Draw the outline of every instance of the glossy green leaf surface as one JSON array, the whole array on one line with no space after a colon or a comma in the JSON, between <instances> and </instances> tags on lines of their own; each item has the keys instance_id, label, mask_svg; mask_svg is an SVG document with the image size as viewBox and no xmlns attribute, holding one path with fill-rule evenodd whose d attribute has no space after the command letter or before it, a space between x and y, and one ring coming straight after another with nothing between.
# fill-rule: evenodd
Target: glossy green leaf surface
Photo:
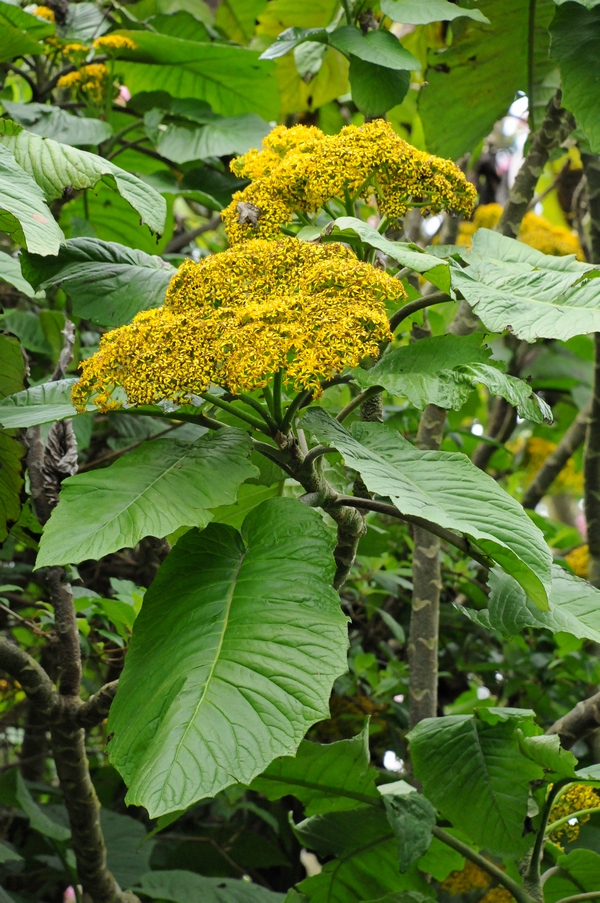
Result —
<instances>
[{"instance_id":1,"label":"glossy green leaf surface","mask_svg":"<svg viewBox=\"0 0 600 903\"><path fill-rule=\"evenodd\" d=\"M486 24L490 22L478 8L464 8L447 0L382 0L381 5L382 12L396 22L406 24L421 25L439 21L451 21L460 17L466 17Z\"/></svg>"},{"instance_id":2,"label":"glossy green leaf surface","mask_svg":"<svg viewBox=\"0 0 600 903\"><path fill-rule=\"evenodd\" d=\"M192 443L169 439L158 439L147 442L120 458L109 467L76 475L63 481L59 503L45 527L37 560L37 567L77 562L90 558L98 559L120 548L132 548L145 536L163 537L182 526L204 527L211 519L210 507L234 503L238 486L246 479L256 474L256 469L247 461L251 448L249 436L241 430L225 429L215 434L209 434ZM72 524L77 523L77 530L73 531Z\"/></svg>"},{"instance_id":3,"label":"glossy green leaf surface","mask_svg":"<svg viewBox=\"0 0 600 903\"><path fill-rule=\"evenodd\" d=\"M120 688L110 713L110 759L129 785L128 802L146 806L152 817L188 806L236 782L249 783L278 756L293 754L310 724L327 716L332 681L346 669L347 624L332 586L334 537L317 512L292 499L274 499L263 503L246 517L241 534L229 526L213 524L202 532L193 529L184 535L167 558L147 594L136 622Z\"/></svg>"},{"instance_id":4,"label":"glossy green leaf surface","mask_svg":"<svg viewBox=\"0 0 600 903\"><path fill-rule=\"evenodd\" d=\"M436 811L428 799L403 782L397 782L403 786L398 789L396 784L384 785L380 788L388 820L397 839L399 867L401 873L405 873L415 861L425 854L432 841L432 829L436 823Z\"/></svg>"},{"instance_id":5,"label":"glossy green leaf surface","mask_svg":"<svg viewBox=\"0 0 600 903\"><path fill-rule=\"evenodd\" d=\"M23 244L30 250L41 255L52 255L57 254L64 237L48 206L43 192L34 179L20 166L10 150L0 144L0 229L8 233L14 240Z\"/></svg>"},{"instance_id":6,"label":"glossy green leaf surface","mask_svg":"<svg viewBox=\"0 0 600 903\"><path fill-rule=\"evenodd\" d=\"M354 426L352 435L322 409L310 409L304 419L304 425L323 443L335 447L343 456L347 466L359 472L370 491L391 499L400 512L419 517L465 535L523 585L540 608L546 610L551 581L551 556L540 531L535 527L516 500L503 491L492 478L478 469L462 454L417 450L397 433L382 425L359 423Z\"/></svg>"},{"instance_id":7,"label":"glossy green leaf surface","mask_svg":"<svg viewBox=\"0 0 600 903\"><path fill-rule=\"evenodd\" d=\"M47 423L72 417L78 413L71 403L71 391L76 379L69 378L39 385L13 394L0 401L0 425L7 429L21 427L26 428L30 426Z\"/></svg>"}]
</instances>

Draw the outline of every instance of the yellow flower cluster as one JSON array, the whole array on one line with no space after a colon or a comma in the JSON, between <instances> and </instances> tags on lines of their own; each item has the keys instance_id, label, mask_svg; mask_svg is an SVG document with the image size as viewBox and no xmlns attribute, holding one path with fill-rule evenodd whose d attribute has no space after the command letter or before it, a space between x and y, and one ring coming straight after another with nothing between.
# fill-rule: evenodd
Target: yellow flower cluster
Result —
<instances>
[{"instance_id":1,"label":"yellow flower cluster","mask_svg":"<svg viewBox=\"0 0 600 903\"><path fill-rule=\"evenodd\" d=\"M555 226L545 218L537 215L532 212L528 212L524 216L518 237L520 241L546 254L557 256L573 254L580 260L584 260L584 255L578 237L570 230L563 227ZM500 220L503 207L499 204L493 203L479 206L476 210L472 221L461 223L457 240L459 246L470 247L474 233L480 228L494 229Z\"/></svg>"},{"instance_id":2,"label":"yellow flower cluster","mask_svg":"<svg viewBox=\"0 0 600 903\"><path fill-rule=\"evenodd\" d=\"M423 208L424 212L438 212L443 209L470 216L476 200L476 191L453 162L417 150L397 135L387 121L375 120L359 127L347 126L337 135L326 135L314 126L276 127L263 141L262 150L253 150L231 162L231 170L240 177L250 179L252 184L234 195L232 202L222 213L230 243L234 244L252 238L271 238L279 234L279 227L290 222L295 211L314 213L334 199L376 201L380 212L396 224L411 206ZM253 216L247 217L248 205Z\"/></svg>"},{"instance_id":3,"label":"yellow flower cluster","mask_svg":"<svg viewBox=\"0 0 600 903\"><path fill-rule=\"evenodd\" d=\"M525 469L525 475L529 480L537 473L548 457L557 448L556 444L539 437L530 437L526 442L524 463ZM554 481L548 492L552 494L567 493L579 495L583 492L583 471L576 471L573 458L570 458Z\"/></svg>"},{"instance_id":4,"label":"yellow flower cluster","mask_svg":"<svg viewBox=\"0 0 600 903\"><path fill-rule=\"evenodd\" d=\"M589 550L589 546L585 544L574 549L565 556L565 560L577 576L587 580L589 570L590 557Z\"/></svg>"},{"instance_id":5,"label":"yellow flower cluster","mask_svg":"<svg viewBox=\"0 0 600 903\"><path fill-rule=\"evenodd\" d=\"M500 887L495 887L488 891L479 901L479 903L514 903L514 898L510 892L506 888Z\"/></svg>"},{"instance_id":6,"label":"yellow flower cluster","mask_svg":"<svg viewBox=\"0 0 600 903\"><path fill-rule=\"evenodd\" d=\"M188 396L206 391L212 382L236 394L268 385L271 375L283 368L285 383L319 393L319 381L358 364L363 357L379 355L379 343L390 339L384 300L399 303L406 298L401 282L357 259L352 251L340 244L316 245L289 237L273 242L258 240L207 258L198 263L184 261L168 287L164 307L138 314L132 323L104 335L97 353L82 364L82 377L73 389L73 402L80 411L90 400L103 410L121 406L112 394L117 386L124 390L129 404L152 404L165 400L182 403Z\"/></svg>"},{"instance_id":7,"label":"yellow flower cluster","mask_svg":"<svg viewBox=\"0 0 600 903\"><path fill-rule=\"evenodd\" d=\"M61 76L57 83L57 88L78 89L89 95L94 101L100 101L104 93L109 75L109 71L105 64L101 63L92 63L82 67L79 71L74 71Z\"/></svg>"},{"instance_id":8,"label":"yellow flower cluster","mask_svg":"<svg viewBox=\"0 0 600 903\"><path fill-rule=\"evenodd\" d=\"M76 54L87 53L90 48L82 43L78 42L72 42L65 45L61 48L63 55Z\"/></svg>"},{"instance_id":9,"label":"yellow flower cluster","mask_svg":"<svg viewBox=\"0 0 600 903\"><path fill-rule=\"evenodd\" d=\"M52 23L55 23L55 16L54 11L50 8L46 6L41 5L36 7L33 13L36 17L42 18Z\"/></svg>"},{"instance_id":10,"label":"yellow flower cluster","mask_svg":"<svg viewBox=\"0 0 600 903\"><path fill-rule=\"evenodd\" d=\"M466 860L464 868L460 871L453 871L441 884L441 889L452 895L456 895L466 893L472 890L483 889L487 889L491 883L492 879L489 875L469 860Z\"/></svg>"},{"instance_id":11,"label":"yellow flower cluster","mask_svg":"<svg viewBox=\"0 0 600 903\"><path fill-rule=\"evenodd\" d=\"M109 34L98 38L93 41L94 48L99 51L104 50L137 49L138 45L130 38L126 36L114 34Z\"/></svg>"},{"instance_id":12,"label":"yellow flower cluster","mask_svg":"<svg viewBox=\"0 0 600 903\"><path fill-rule=\"evenodd\" d=\"M570 786L561 796L552 807L549 820L550 824L581 810L600 807L600 796L592 787L582 784ZM578 837L581 825L590 820L590 814L578 816L573 824L566 822L549 835L550 839L556 843L562 838L567 842L571 842Z\"/></svg>"}]
</instances>

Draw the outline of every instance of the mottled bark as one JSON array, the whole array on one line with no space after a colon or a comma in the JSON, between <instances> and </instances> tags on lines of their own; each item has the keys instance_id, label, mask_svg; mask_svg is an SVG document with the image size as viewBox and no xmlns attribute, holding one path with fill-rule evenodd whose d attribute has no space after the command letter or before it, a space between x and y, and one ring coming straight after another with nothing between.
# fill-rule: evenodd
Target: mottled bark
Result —
<instances>
[{"instance_id":1,"label":"mottled bark","mask_svg":"<svg viewBox=\"0 0 600 903\"><path fill-rule=\"evenodd\" d=\"M581 701L569 712L553 724L546 733L559 735L561 744L565 749L569 749L580 739L584 738L600 727L600 692L585 700Z\"/></svg>"}]
</instances>

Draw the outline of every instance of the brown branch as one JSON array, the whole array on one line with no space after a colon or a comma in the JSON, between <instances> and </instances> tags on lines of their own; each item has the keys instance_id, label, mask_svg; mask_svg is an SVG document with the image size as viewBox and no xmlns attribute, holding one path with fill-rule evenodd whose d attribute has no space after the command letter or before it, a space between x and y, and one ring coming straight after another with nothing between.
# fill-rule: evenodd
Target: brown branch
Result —
<instances>
[{"instance_id":1,"label":"brown branch","mask_svg":"<svg viewBox=\"0 0 600 903\"><path fill-rule=\"evenodd\" d=\"M566 749L570 749L578 740L586 737L600 726L600 691L593 696L580 702L569 712L556 721L545 733L550 734L558 734L562 746Z\"/></svg>"},{"instance_id":2,"label":"brown branch","mask_svg":"<svg viewBox=\"0 0 600 903\"><path fill-rule=\"evenodd\" d=\"M562 94L560 88L549 103L546 109L544 118L539 129L533 136L529 150L518 173L497 227L497 231L506 236L516 238L519 233L522 220L534 195L537 183L553 149L561 144L575 127L575 122L571 114L562 107Z\"/></svg>"},{"instance_id":3,"label":"brown branch","mask_svg":"<svg viewBox=\"0 0 600 903\"><path fill-rule=\"evenodd\" d=\"M394 332L405 319L422 309L438 304L454 300L446 293L444 292L435 292L416 299L406 304L393 314L389 321L390 332Z\"/></svg>"},{"instance_id":4,"label":"brown branch","mask_svg":"<svg viewBox=\"0 0 600 903\"><path fill-rule=\"evenodd\" d=\"M60 682L59 687L61 696L79 698L82 670L79 637L72 592L70 584L64 581L65 571L63 567L48 567L45 572L45 580L49 590L50 600L54 610L55 627L58 643L59 676Z\"/></svg>"},{"instance_id":5,"label":"brown branch","mask_svg":"<svg viewBox=\"0 0 600 903\"><path fill-rule=\"evenodd\" d=\"M97 693L92 696L82 705L77 710L75 714L75 721L81 727L89 729L101 723L107 718L112 703L115 697L118 686L118 679L103 686Z\"/></svg>"},{"instance_id":6,"label":"brown branch","mask_svg":"<svg viewBox=\"0 0 600 903\"><path fill-rule=\"evenodd\" d=\"M0 638L0 668L7 673L20 684L32 706L45 717L50 717L56 709L58 698L52 682L43 668L30 656L23 650L5 638Z\"/></svg>"},{"instance_id":7,"label":"brown branch","mask_svg":"<svg viewBox=\"0 0 600 903\"><path fill-rule=\"evenodd\" d=\"M548 457L525 491L522 501L524 508L534 509L548 490L569 459L584 441L586 433L588 420L590 413L590 404L587 404L579 413L565 433L554 451Z\"/></svg>"},{"instance_id":8,"label":"brown branch","mask_svg":"<svg viewBox=\"0 0 600 903\"><path fill-rule=\"evenodd\" d=\"M437 716L439 607L441 586L440 551L440 538L427 529L415 525L413 532L414 545L412 565L413 589L408 651L410 697L409 702L409 724L411 728L423 719ZM416 440L417 447L424 450L439 450L443 438L446 411L436 405L428 404L421 417Z\"/></svg>"},{"instance_id":9,"label":"brown branch","mask_svg":"<svg viewBox=\"0 0 600 903\"><path fill-rule=\"evenodd\" d=\"M206 223L199 227L174 236L168 243L164 249L163 254L177 253L198 237L207 232L215 230L221 224L221 219L220 214L216 214Z\"/></svg>"}]
</instances>

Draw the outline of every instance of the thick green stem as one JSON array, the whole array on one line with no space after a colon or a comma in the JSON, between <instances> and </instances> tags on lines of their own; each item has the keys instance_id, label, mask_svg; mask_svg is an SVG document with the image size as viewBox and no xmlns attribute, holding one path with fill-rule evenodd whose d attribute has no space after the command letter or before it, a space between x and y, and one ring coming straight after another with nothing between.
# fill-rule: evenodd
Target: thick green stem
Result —
<instances>
[{"instance_id":1,"label":"thick green stem","mask_svg":"<svg viewBox=\"0 0 600 903\"><path fill-rule=\"evenodd\" d=\"M525 880L529 890L536 895L541 897L541 875L540 868L543 855L546 836L550 829L547 828L548 822L552 808L557 797L561 793L562 789L566 782L557 782L548 793L542 812L541 819L526 875Z\"/></svg>"},{"instance_id":2,"label":"thick green stem","mask_svg":"<svg viewBox=\"0 0 600 903\"><path fill-rule=\"evenodd\" d=\"M282 391L282 370L280 369L274 374L273 387L273 400L274 418L277 425L281 425L283 422Z\"/></svg>"},{"instance_id":3,"label":"thick green stem","mask_svg":"<svg viewBox=\"0 0 600 903\"><path fill-rule=\"evenodd\" d=\"M219 396L214 396L209 393L202 393L200 397L217 407L219 407L241 420L247 423L256 429L270 436L271 432L263 423L255 418L251 415L237 408L232 404L223 400Z\"/></svg>"}]
</instances>

